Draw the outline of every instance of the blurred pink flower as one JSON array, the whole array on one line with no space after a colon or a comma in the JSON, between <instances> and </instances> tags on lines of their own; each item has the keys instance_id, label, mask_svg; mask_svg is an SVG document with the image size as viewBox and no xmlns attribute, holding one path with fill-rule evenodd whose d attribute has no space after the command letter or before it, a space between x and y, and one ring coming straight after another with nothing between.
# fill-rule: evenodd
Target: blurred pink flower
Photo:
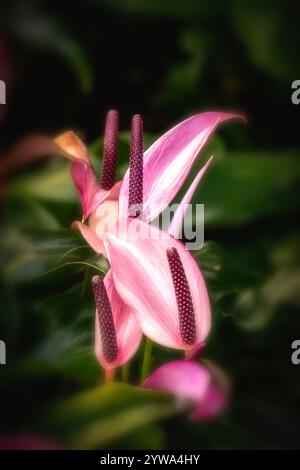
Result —
<instances>
[{"instance_id":1,"label":"blurred pink flower","mask_svg":"<svg viewBox=\"0 0 300 470\"><path fill-rule=\"evenodd\" d=\"M190 402L193 408L192 417L197 420L204 420L213 418L224 411L228 403L229 395L227 379L224 373L218 368L218 373L214 375L214 368L211 369L191 359L178 359L163 365L154 371L144 382L143 387L152 389L156 389L170 392L185 402Z\"/></svg>"}]
</instances>

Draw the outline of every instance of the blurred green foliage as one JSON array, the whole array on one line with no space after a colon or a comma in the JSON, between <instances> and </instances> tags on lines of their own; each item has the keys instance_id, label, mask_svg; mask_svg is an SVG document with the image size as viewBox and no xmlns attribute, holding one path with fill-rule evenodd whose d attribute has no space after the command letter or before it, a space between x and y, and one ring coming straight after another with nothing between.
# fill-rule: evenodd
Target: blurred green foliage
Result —
<instances>
[{"instance_id":1,"label":"blurred green foliage","mask_svg":"<svg viewBox=\"0 0 300 470\"><path fill-rule=\"evenodd\" d=\"M94 254L77 233L69 228L73 220L81 218L80 207L70 178L68 162L54 158L33 165L13 175L7 187L1 232L1 260L0 289L3 306L0 317L0 337L7 342L7 366L0 369L1 431L31 430L49 436L68 448L299 448L298 432L300 383L297 368L291 364L291 342L300 335L299 316L299 254L300 174L298 132L299 110L290 103L290 86L299 69L298 8L296 2L227 0L223 2L120 0L77 2L70 7L63 1L56 5L32 0L23 4L13 0L4 6L0 22L2 35L9 48L12 82L6 119L1 126L3 149L21 135L34 130L56 132L69 127L80 129L87 140L94 141L90 148L99 173L102 142L99 136L104 111L113 105L121 109L122 129L127 129L130 115L137 111L144 113L146 129L154 133L145 135L145 147L153 141L156 134L192 112L210 108L234 108L246 113L249 123L224 125L199 158L196 168L212 154L216 158L194 197L194 202L205 203L205 243L202 249L194 253L207 281L213 307L213 327L205 357L223 366L232 383L232 404L227 413L212 423L192 423L170 396L138 389L141 352L133 359L130 369L131 386L119 383L103 385L102 372L93 355L93 330L94 308L90 286L93 273L106 273L107 262ZM122 132L120 138L119 175L120 179L128 164L129 132ZM178 356L178 352L154 347L151 368Z\"/></svg>"}]
</instances>

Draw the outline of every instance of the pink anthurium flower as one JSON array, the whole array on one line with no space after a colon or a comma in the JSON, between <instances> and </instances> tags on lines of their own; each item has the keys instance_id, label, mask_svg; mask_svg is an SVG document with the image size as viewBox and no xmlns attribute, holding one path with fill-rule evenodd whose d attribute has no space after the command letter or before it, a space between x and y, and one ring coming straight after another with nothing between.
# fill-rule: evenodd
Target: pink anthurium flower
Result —
<instances>
[{"instance_id":1,"label":"pink anthurium flower","mask_svg":"<svg viewBox=\"0 0 300 470\"><path fill-rule=\"evenodd\" d=\"M238 116L233 114L213 112L195 115L179 124L166 133L143 154L143 129L141 116L135 115L132 120L132 133L130 151L130 167L122 182L114 183L117 142L118 119L115 111L111 111L108 116L105 133L103 175L99 187L84 144L73 134L68 133L55 140L67 157L72 159L72 177L82 200L84 219L90 216L89 226L77 221L74 225L96 252L104 254L109 259L112 269L103 282L98 277L93 282L96 305L96 354L101 364L107 369L112 369L124 363L133 355L141 340L141 331L150 338L164 346L191 351L198 347L208 335L211 323L210 305L205 283L198 265L185 247L175 239L184 216L184 205L190 201L196 187L209 165L210 161L200 170L177 211L167 234L153 228L151 236L141 237L140 231L147 232L150 222L166 208L181 187L197 156L219 123ZM120 223L132 232L139 233L138 237L119 237Z\"/></svg>"},{"instance_id":2,"label":"pink anthurium flower","mask_svg":"<svg viewBox=\"0 0 300 470\"><path fill-rule=\"evenodd\" d=\"M200 420L210 419L221 413L226 407L228 403L228 388L223 372L222 376L223 381L219 380L220 374L217 378L209 368L191 359L178 359L163 365L154 371L144 382L143 387L147 388L163 390L171 393L182 400L192 403L193 407L192 419Z\"/></svg>"},{"instance_id":3,"label":"pink anthurium flower","mask_svg":"<svg viewBox=\"0 0 300 470\"><path fill-rule=\"evenodd\" d=\"M77 221L72 226L79 229L86 240L97 252L105 255L104 244L96 240L95 236L102 241L107 231L111 232L120 218L127 218L132 208L139 214L139 206L143 206L143 211L139 215L144 221L151 222L169 205L183 184L198 154L213 134L218 125L228 120L242 117L236 114L221 112L208 112L197 114L183 121L168 131L161 137L143 154L143 129L141 117L137 115L133 116L130 156L130 166L122 181L115 183L115 174L117 150L118 120L118 113L113 110L108 113L105 131L102 179L100 185L97 184L95 174L90 161L86 147L74 133L68 132L57 138L55 142L65 156L73 160L71 171L74 183L79 193L83 207L83 221L89 217L89 226ZM208 167L206 164L196 177L193 189L190 193L190 198L198 183Z\"/></svg>"},{"instance_id":4,"label":"pink anthurium flower","mask_svg":"<svg viewBox=\"0 0 300 470\"><path fill-rule=\"evenodd\" d=\"M109 233L104 241L116 289L124 302L129 306L136 318L144 334L154 341L162 345L176 349L193 350L204 341L210 331L211 323L210 305L207 291L204 280L198 265L186 247L170 235L137 219L128 219L125 229L125 236L120 232L118 236Z\"/></svg>"},{"instance_id":5,"label":"pink anthurium flower","mask_svg":"<svg viewBox=\"0 0 300 470\"><path fill-rule=\"evenodd\" d=\"M187 177L197 156L214 132L218 125L228 120L242 117L236 114L221 112L204 112L192 116L173 127L157 140L151 146L144 154L143 163L143 170L144 174L143 185L143 218L148 222L152 221L164 210L177 194ZM128 199L130 196L130 168L124 176L120 193L120 211L122 216L128 215Z\"/></svg>"},{"instance_id":6,"label":"pink anthurium flower","mask_svg":"<svg viewBox=\"0 0 300 470\"><path fill-rule=\"evenodd\" d=\"M102 279L98 276L94 276L92 283L96 305L95 326L95 353L98 360L105 369L113 369L127 362L135 353L141 341L142 333L139 324L130 309L121 299L115 288L111 271Z\"/></svg>"}]
</instances>

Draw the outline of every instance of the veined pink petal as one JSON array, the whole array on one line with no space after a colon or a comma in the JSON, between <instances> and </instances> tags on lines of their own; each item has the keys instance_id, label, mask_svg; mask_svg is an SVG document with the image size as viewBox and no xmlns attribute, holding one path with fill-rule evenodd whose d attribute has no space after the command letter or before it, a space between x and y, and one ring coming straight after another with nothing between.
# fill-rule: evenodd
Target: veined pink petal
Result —
<instances>
[{"instance_id":1,"label":"veined pink petal","mask_svg":"<svg viewBox=\"0 0 300 470\"><path fill-rule=\"evenodd\" d=\"M117 199L120 192L121 182L117 182L110 190L104 190L98 186L93 168L86 162L78 159L72 163L71 172L74 184L80 197L83 209L83 220L86 220L91 213L101 204L107 199Z\"/></svg>"},{"instance_id":2,"label":"veined pink petal","mask_svg":"<svg viewBox=\"0 0 300 470\"><path fill-rule=\"evenodd\" d=\"M174 238L178 238L181 232L182 223L186 213L188 206L199 183L203 176L206 172L212 161L213 157L210 158L206 163L200 170L193 181L182 200L177 209L174 215L168 230L168 233L174 237Z\"/></svg>"},{"instance_id":3,"label":"veined pink petal","mask_svg":"<svg viewBox=\"0 0 300 470\"><path fill-rule=\"evenodd\" d=\"M113 362L107 362L104 357L102 351L102 344L98 317L96 311L95 320L95 354L101 365L105 368L115 368L127 362L135 353L142 339L142 332L130 308L123 302L115 288L111 270L105 275L104 284L109 298L113 316L116 334L118 354L117 359Z\"/></svg>"},{"instance_id":4,"label":"veined pink petal","mask_svg":"<svg viewBox=\"0 0 300 470\"><path fill-rule=\"evenodd\" d=\"M183 244L167 234L134 218L126 222L126 234L116 235L108 234L104 242L112 270L116 288L125 303L131 308L139 323L144 334L161 345L178 349L190 350L206 338L210 330L211 322L210 304L207 291L203 277L197 263ZM180 335L178 307L174 287L167 256L167 250L174 247L177 249L188 282L194 310L195 320L195 339L194 344L190 346L185 343Z\"/></svg>"},{"instance_id":5,"label":"veined pink petal","mask_svg":"<svg viewBox=\"0 0 300 470\"><path fill-rule=\"evenodd\" d=\"M162 212L175 196L185 180L198 154L212 135L219 124L228 120L242 117L236 114L220 112L205 112L193 116L183 121L168 131L153 144L144 154L143 211L143 216L146 221L150 221L154 219ZM127 171L124 177L120 195L120 212L122 217L127 217L128 209L129 171Z\"/></svg>"},{"instance_id":6,"label":"veined pink petal","mask_svg":"<svg viewBox=\"0 0 300 470\"><path fill-rule=\"evenodd\" d=\"M83 220L86 220L100 205L109 200L116 201L118 200L119 193L121 185L121 181L119 181L109 190L103 190L102 188L98 188L95 193L89 204L85 207L85 210L83 214Z\"/></svg>"},{"instance_id":7,"label":"veined pink petal","mask_svg":"<svg viewBox=\"0 0 300 470\"><path fill-rule=\"evenodd\" d=\"M198 403L202 400L206 393L210 383L210 372L203 366L194 361L179 359L165 364L154 371L144 382L143 387L168 391L174 394L178 397L194 401Z\"/></svg>"},{"instance_id":8,"label":"veined pink petal","mask_svg":"<svg viewBox=\"0 0 300 470\"><path fill-rule=\"evenodd\" d=\"M84 212L83 216L84 220L88 218L98 207L106 201L118 201L119 194L122 182L120 181L116 182L112 188L108 190L105 190L99 187L98 188L94 194L93 198L91 200L90 204L88 204L85 211Z\"/></svg>"}]
</instances>

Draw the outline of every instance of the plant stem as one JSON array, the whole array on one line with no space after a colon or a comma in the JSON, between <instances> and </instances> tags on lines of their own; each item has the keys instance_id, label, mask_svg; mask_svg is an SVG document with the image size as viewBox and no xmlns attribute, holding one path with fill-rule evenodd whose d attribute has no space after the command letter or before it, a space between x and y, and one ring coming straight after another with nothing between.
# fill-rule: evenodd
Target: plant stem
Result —
<instances>
[{"instance_id":1,"label":"plant stem","mask_svg":"<svg viewBox=\"0 0 300 470\"><path fill-rule=\"evenodd\" d=\"M107 383L113 381L113 380L115 376L116 370L115 368L110 368L112 369L105 369L104 375L105 375L104 379L105 383Z\"/></svg>"},{"instance_id":2,"label":"plant stem","mask_svg":"<svg viewBox=\"0 0 300 470\"><path fill-rule=\"evenodd\" d=\"M148 375L149 375L151 363L152 348L153 344L152 341L148 338L147 337L145 341L144 352L143 361L142 365L141 376L141 382L142 384Z\"/></svg>"}]
</instances>

